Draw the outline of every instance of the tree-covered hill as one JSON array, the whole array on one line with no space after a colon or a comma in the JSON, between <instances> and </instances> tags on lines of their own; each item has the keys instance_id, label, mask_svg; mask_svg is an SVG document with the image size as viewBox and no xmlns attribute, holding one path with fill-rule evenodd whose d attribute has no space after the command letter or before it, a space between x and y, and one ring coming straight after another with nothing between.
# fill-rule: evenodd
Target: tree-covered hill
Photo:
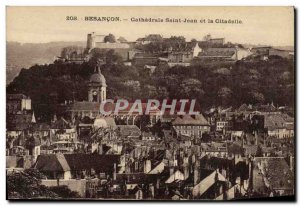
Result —
<instances>
[{"instance_id":1,"label":"tree-covered hill","mask_svg":"<svg viewBox=\"0 0 300 206\"><path fill-rule=\"evenodd\" d=\"M101 70L106 79L108 87L108 98L144 99L151 98L161 99L166 98L187 98L192 99L196 98L202 109L206 109L212 106L239 106L244 103L250 104L265 103L273 103L278 106L286 105L294 107L294 61L276 56L270 57L269 61L265 61L254 59L250 59L246 61L238 61L234 63L218 62L194 62L190 67L183 67L179 66L170 68L165 64L160 64L153 73L149 69L143 68L124 66L118 57L111 51L106 53L107 64L103 65ZM47 65L36 65L28 69L22 69L19 75L7 86L7 93L24 93L32 98L34 107L38 110L39 105L50 105L54 102L63 103L66 101L78 100L79 101L87 99L87 84L90 76L94 70L93 65L95 60L92 58L89 63L85 63L80 65L74 64L64 64L57 62ZM54 112L49 110L49 115Z\"/></svg>"}]
</instances>

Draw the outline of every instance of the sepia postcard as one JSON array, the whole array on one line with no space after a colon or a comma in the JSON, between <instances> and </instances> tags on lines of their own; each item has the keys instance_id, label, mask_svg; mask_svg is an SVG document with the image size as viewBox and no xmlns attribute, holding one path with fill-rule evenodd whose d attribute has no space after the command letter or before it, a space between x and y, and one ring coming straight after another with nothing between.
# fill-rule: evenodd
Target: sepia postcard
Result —
<instances>
[{"instance_id":1,"label":"sepia postcard","mask_svg":"<svg viewBox=\"0 0 300 206\"><path fill-rule=\"evenodd\" d=\"M295 48L294 7L70 7L42 7L6 6L6 199L11 200L56 200L205 201L253 200L266 201L295 201L295 153Z\"/></svg>"}]
</instances>

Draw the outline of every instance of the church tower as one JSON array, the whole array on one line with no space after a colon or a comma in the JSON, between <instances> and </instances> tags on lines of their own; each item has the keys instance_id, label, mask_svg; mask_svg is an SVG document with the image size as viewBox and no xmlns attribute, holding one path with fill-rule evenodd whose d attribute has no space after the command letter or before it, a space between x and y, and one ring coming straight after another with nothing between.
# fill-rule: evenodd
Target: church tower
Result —
<instances>
[{"instance_id":1,"label":"church tower","mask_svg":"<svg viewBox=\"0 0 300 206\"><path fill-rule=\"evenodd\" d=\"M101 103L101 102L106 100L106 89L107 87L105 77L102 75L100 67L100 63L97 63L97 66L95 67L94 74L91 75L90 80L88 86L88 101L91 102L97 102Z\"/></svg>"}]
</instances>

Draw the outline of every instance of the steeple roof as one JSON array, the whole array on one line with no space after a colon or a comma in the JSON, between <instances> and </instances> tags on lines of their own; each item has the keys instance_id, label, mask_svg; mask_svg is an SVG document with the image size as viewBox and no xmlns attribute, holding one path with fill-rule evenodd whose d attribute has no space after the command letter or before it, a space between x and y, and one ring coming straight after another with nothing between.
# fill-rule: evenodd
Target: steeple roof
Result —
<instances>
[{"instance_id":1,"label":"steeple roof","mask_svg":"<svg viewBox=\"0 0 300 206\"><path fill-rule=\"evenodd\" d=\"M95 67L94 74L91 75L90 79L90 83L95 83L100 85L104 87L108 86L106 84L106 80L102 73L101 72L100 66L99 64Z\"/></svg>"}]
</instances>

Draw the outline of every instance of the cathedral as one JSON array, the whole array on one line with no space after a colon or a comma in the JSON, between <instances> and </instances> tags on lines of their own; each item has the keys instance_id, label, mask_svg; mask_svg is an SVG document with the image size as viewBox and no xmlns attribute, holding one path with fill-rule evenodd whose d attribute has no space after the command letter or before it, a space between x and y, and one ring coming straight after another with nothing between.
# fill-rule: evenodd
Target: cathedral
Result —
<instances>
[{"instance_id":1,"label":"cathedral","mask_svg":"<svg viewBox=\"0 0 300 206\"><path fill-rule=\"evenodd\" d=\"M71 106L69 110L72 119L77 118L82 118L86 116L91 117L89 118L94 118L100 115L100 103L106 100L106 88L107 90L106 80L102 73L101 74L100 64L98 64L95 68L94 72L90 77L88 84L88 101L75 101Z\"/></svg>"},{"instance_id":2,"label":"cathedral","mask_svg":"<svg viewBox=\"0 0 300 206\"><path fill-rule=\"evenodd\" d=\"M92 119L99 118L106 115L101 114L100 109L101 102L106 101L106 91L107 87L106 80L101 71L99 62L95 68L94 73L90 77L88 84L88 101L75 101L70 107L68 111L72 120L81 119L88 117ZM118 112L118 114L114 114L108 115L116 119L121 119L125 121L125 124L135 124L137 120L140 115L137 113L129 113L130 109L133 103L129 103L128 108L123 109L123 110ZM156 122L160 115L160 109L154 109L150 111L150 122ZM109 102L105 104L104 109L106 111L115 111L115 103L109 103ZM142 103L143 110L144 112L146 107L147 103Z\"/></svg>"},{"instance_id":3,"label":"cathedral","mask_svg":"<svg viewBox=\"0 0 300 206\"><path fill-rule=\"evenodd\" d=\"M106 100L106 86L107 88L105 77L101 74L101 70L99 65L98 64L95 68L94 74L91 75L90 80L88 85L89 89L88 94L88 101L91 102L100 102L100 103Z\"/></svg>"}]
</instances>

